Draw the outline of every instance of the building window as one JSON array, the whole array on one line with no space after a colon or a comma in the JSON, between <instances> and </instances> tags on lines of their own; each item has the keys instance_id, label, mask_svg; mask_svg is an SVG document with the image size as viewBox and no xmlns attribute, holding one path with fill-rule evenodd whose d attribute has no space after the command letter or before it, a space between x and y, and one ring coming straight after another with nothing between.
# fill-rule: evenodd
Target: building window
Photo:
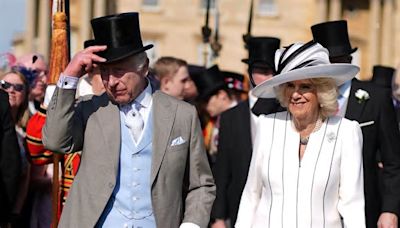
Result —
<instances>
[{"instance_id":1,"label":"building window","mask_svg":"<svg viewBox=\"0 0 400 228\"><path fill-rule=\"evenodd\" d=\"M278 9L277 5L276 0L259 0L258 4L257 11L260 16L276 16L278 13Z\"/></svg>"},{"instance_id":2,"label":"building window","mask_svg":"<svg viewBox=\"0 0 400 228\"><path fill-rule=\"evenodd\" d=\"M142 2L142 6L149 7L157 7L159 4L159 0L143 0Z\"/></svg>"}]
</instances>

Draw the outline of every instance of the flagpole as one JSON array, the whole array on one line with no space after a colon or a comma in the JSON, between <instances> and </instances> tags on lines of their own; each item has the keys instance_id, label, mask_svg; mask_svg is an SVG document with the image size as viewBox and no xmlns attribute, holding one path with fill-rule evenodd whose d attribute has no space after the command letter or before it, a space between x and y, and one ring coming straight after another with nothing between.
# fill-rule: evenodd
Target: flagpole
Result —
<instances>
[{"instance_id":1,"label":"flagpole","mask_svg":"<svg viewBox=\"0 0 400 228\"><path fill-rule=\"evenodd\" d=\"M66 14L64 6L65 2L62 0L53 0L53 4L57 4L56 7L56 11L53 15L52 26L51 49L49 71L49 84L55 86L61 73L67 65L69 61L69 53L67 33L67 23L68 19ZM53 175L52 198L52 227L55 228L58 226L58 209L60 208L59 201L60 203L59 196L59 175L61 155L53 151L53 169L54 167Z\"/></svg>"},{"instance_id":2,"label":"flagpole","mask_svg":"<svg viewBox=\"0 0 400 228\"><path fill-rule=\"evenodd\" d=\"M204 47L203 53L204 59L204 67L208 68L207 67L208 53L208 48L211 34L211 30L209 27L209 17L211 4L211 0L207 0L206 12L205 19L205 24L201 29L203 41Z\"/></svg>"}]
</instances>

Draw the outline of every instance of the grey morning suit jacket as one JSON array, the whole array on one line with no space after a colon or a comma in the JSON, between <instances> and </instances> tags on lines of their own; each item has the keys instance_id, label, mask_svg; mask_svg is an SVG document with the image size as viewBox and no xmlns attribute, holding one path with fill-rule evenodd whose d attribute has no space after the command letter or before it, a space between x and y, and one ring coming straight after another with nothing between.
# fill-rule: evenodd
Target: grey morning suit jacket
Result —
<instances>
[{"instance_id":1,"label":"grey morning suit jacket","mask_svg":"<svg viewBox=\"0 0 400 228\"><path fill-rule=\"evenodd\" d=\"M84 99L75 106L74 97L76 91L57 88L48 107L46 124L43 129L43 143L49 150L67 153L82 150L81 164L62 214L59 227L83 228L95 226L103 211L114 189L118 170L120 147L120 116L118 106L112 103L106 94ZM151 175L151 184L152 204L157 227L168 228L177 228L183 222L191 222L203 227L207 227L211 209L215 196L215 186L206 156L200 126L195 108L186 103L156 91L153 95L153 143ZM181 136L186 142L176 146L171 146L171 141Z\"/></svg>"}]
</instances>

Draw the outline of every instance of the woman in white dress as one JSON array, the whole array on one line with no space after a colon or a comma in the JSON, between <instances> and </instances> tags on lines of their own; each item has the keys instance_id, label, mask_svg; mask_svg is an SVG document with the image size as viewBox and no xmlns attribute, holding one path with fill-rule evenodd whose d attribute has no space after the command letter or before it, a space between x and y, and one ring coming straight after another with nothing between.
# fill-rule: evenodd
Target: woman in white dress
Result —
<instances>
[{"instance_id":1,"label":"woman in white dress","mask_svg":"<svg viewBox=\"0 0 400 228\"><path fill-rule=\"evenodd\" d=\"M275 62L277 75L254 88L253 95L264 98L277 97L283 107L287 107L288 112L282 112L260 117L257 136L255 142L253 155L246 185L243 192L240 204L237 221L234 227L241 228L257 227L268 228L324 228L361 228L365 227L363 180L362 153L362 134L358 123L335 115L338 109L337 98L337 87L355 76L359 68L350 64L330 64L328 51L319 44L312 41L306 44L296 43L277 51L275 55Z\"/></svg>"}]
</instances>

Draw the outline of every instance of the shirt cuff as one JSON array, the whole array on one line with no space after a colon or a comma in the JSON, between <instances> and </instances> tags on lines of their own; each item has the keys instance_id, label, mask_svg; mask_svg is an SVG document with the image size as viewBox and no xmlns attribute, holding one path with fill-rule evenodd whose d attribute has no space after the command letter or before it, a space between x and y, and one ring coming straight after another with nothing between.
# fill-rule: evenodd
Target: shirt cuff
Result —
<instances>
[{"instance_id":1,"label":"shirt cuff","mask_svg":"<svg viewBox=\"0 0 400 228\"><path fill-rule=\"evenodd\" d=\"M201 227L193 223L185 222L187 223L182 223L179 228L199 228Z\"/></svg>"},{"instance_id":2,"label":"shirt cuff","mask_svg":"<svg viewBox=\"0 0 400 228\"><path fill-rule=\"evenodd\" d=\"M77 89L77 87L79 79L78 77L69 76L62 74L60 74L59 81L58 79L57 86L58 88L67 89Z\"/></svg>"}]
</instances>

